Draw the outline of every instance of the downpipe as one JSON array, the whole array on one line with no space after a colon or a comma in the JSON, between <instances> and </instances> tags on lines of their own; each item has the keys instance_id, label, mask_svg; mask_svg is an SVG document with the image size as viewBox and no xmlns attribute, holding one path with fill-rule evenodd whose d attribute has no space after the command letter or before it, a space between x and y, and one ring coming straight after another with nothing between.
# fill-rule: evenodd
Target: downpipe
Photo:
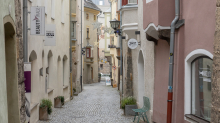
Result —
<instances>
[{"instance_id":1,"label":"downpipe","mask_svg":"<svg viewBox=\"0 0 220 123\"><path fill-rule=\"evenodd\" d=\"M176 24L179 20L180 8L180 0L175 0L175 17L171 24L170 41L170 53L169 70L169 76L168 91L167 108L167 123L171 123L172 121L172 110L173 94L173 74L174 58L174 48L175 34Z\"/></svg>"}]
</instances>

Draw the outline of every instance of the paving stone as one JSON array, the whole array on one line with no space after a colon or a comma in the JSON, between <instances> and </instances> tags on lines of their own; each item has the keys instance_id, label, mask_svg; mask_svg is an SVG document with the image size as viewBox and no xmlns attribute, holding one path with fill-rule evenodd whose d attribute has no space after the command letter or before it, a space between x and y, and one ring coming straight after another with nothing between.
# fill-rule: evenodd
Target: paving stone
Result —
<instances>
[{"instance_id":1,"label":"paving stone","mask_svg":"<svg viewBox=\"0 0 220 123\"><path fill-rule=\"evenodd\" d=\"M102 82L98 83L88 84L84 85L84 90L76 96L70 101L64 104L63 108L53 108L53 112L52 113L49 117L50 120L46 121L40 121L37 123L133 123L133 116L126 116L125 117L124 112L120 107L120 98L119 93L116 88L112 88L111 86L105 86L105 82Z\"/></svg>"}]
</instances>

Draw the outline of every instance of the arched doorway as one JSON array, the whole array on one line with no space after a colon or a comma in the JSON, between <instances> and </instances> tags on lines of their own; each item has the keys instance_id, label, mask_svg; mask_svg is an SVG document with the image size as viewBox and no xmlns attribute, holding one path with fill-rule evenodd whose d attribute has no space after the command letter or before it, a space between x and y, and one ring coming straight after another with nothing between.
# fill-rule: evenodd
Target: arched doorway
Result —
<instances>
[{"instance_id":1,"label":"arched doorway","mask_svg":"<svg viewBox=\"0 0 220 123\"><path fill-rule=\"evenodd\" d=\"M144 60L142 51L139 52L138 65L138 98L137 100L140 108L141 107L143 106L143 97L145 92L145 88L144 75Z\"/></svg>"},{"instance_id":2,"label":"arched doorway","mask_svg":"<svg viewBox=\"0 0 220 123\"><path fill-rule=\"evenodd\" d=\"M6 42L0 43L5 45L0 46L0 49L4 50L0 53L0 57L4 59L3 62L0 62L0 65L2 69L0 71L0 77L2 78L3 82L4 83L0 82L1 85L0 90L0 95L1 99L0 100L1 104L0 109L0 118L2 122L6 122L11 123L20 122L19 118L19 114L18 95L18 79L17 72L18 74L17 62L17 58L16 53L17 55L15 36L15 30L13 24L13 21L11 21L12 23L8 22L7 21L4 25L4 40L2 40ZM3 19L5 20L12 20L11 17L8 16Z\"/></svg>"}]
</instances>

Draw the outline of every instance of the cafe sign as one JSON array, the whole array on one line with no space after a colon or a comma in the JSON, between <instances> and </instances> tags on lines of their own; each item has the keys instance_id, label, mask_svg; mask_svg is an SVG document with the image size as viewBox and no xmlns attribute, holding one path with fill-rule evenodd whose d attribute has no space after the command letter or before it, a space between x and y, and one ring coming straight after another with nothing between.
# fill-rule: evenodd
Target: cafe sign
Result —
<instances>
[{"instance_id":1,"label":"cafe sign","mask_svg":"<svg viewBox=\"0 0 220 123\"><path fill-rule=\"evenodd\" d=\"M128 47L131 49L136 49L138 45L138 43L136 39L130 39L128 42Z\"/></svg>"}]
</instances>

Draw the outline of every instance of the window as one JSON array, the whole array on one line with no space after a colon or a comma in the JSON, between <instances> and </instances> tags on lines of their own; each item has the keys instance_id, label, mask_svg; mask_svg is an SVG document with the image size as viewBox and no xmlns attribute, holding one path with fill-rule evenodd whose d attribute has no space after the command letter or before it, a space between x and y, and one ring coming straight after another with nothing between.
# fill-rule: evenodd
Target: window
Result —
<instances>
[{"instance_id":1,"label":"window","mask_svg":"<svg viewBox=\"0 0 220 123\"><path fill-rule=\"evenodd\" d=\"M89 15L90 14L86 13L86 20L89 20Z\"/></svg>"},{"instance_id":2,"label":"window","mask_svg":"<svg viewBox=\"0 0 220 123\"><path fill-rule=\"evenodd\" d=\"M73 22L70 24L72 25L71 32L71 37L75 38L75 23Z\"/></svg>"},{"instance_id":3,"label":"window","mask_svg":"<svg viewBox=\"0 0 220 123\"><path fill-rule=\"evenodd\" d=\"M87 28L87 40L89 37L89 28Z\"/></svg>"},{"instance_id":4,"label":"window","mask_svg":"<svg viewBox=\"0 0 220 123\"><path fill-rule=\"evenodd\" d=\"M94 21L96 21L96 15L94 15Z\"/></svg>"},{"instance_id":5,"label":"window","mask_svg":"<svg viewBox=\"0 0 220 123\"><path fill-rule=\"evenodd\" d=\"M103 5L103 1L99 1L99 5Z\"/></svg>"},{"instance_id":6,"label":"window","mask_svg":"<svg viewBox=\"0 0 220 123\"><path fill-rule=\"evenodd\" d=\"M100 64L100 69L103 70L103 64Z\"/></svg>"},{"instance_id":7,"label":"window","mask_svg":"<svg viewBox=\"0 0 220 123\"><path fill-rule=\"evenodd\" d=\"M191 99L192 97L191 104L191 114L206 120L209 121L210 121L211 107L211 102L212 98L211 93L211 85L212 65L213 61L209 58L205 57L199 57L192 62L191 69L192 73L191 74Z\"/></svg>"},{"instance_id":8,"label":"window","mask_svg":"<svg viewBox=\"0 0 220 123\"><path fill-rule=\"evenodd\" d=\"M61 23L64 23L65 14L64 9L65 11L64 6L64 0L62 0L61 3Z\"/></svg>"},{"instance_id":9,"label":"window","mask_svg":"<svg viewBox=\"0 0 220 123\"><path fill-rule=\"evenodd\" d=\"M55 0L51 0L51 18L54 19L55 19Z\"/></svg>"},{"instance_id":10,"label":"window","mask_svg":"<svg viewBox=\"0 0 220 123\"><path fill-rule=\"evenodd\" d=\"M110 37L111 41L111 45L114 45L114 36L112 36Z\"/></svg>"},{"instance_id":11,"label":"window","mask_svg":"<svg viewBox=\"0 0 220 123\"><path fill-rule=\"evenodd\" d=\"M128 4L137 4L137 0L128 0Z\"/></svg>"},{"instance_id":12,"label":"window","mask_svg":"<svg viewBox=\"0 0 220 123\"><path fill-rule=\"evenodd\" d=\"M89 58L90 58L90 51L91 49L90 48L86 48L86 57Z\"/></svg>"}]
</instances>

